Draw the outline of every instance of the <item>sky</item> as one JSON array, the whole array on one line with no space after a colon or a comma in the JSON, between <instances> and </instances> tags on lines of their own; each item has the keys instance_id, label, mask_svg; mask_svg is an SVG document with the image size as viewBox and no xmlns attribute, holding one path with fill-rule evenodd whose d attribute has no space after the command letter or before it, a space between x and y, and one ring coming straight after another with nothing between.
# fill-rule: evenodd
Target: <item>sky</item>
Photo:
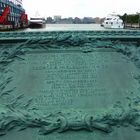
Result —
<instances>
[{"instance_id":1,"label":"sky","mask_svg":"<svg viewBox=\"0 0 140 140\"><path fill-rule=\"evenodd\" d=\"M37 12L40 16L48 17L49 16L53 17L55 15L60 15L63 17L61 18L70 17L81 17L79 18L88 17L104 17L113 12L122 15L125 13L131 14L135 14L136 12L140 12L140 0L22 0L23 2L23 6L27 13L29 17L35 16Z\"/></svg>"}]
</instances>

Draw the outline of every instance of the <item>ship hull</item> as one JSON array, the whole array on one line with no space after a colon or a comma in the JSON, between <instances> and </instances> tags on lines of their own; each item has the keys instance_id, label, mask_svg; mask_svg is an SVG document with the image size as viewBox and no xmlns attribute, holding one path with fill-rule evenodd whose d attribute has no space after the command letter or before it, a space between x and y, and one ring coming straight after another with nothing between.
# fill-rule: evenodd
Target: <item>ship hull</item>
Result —
<instances>
[{"instance_id":1,"label":"ship hull","mask_svg":"<svg viewBox=\"0 0 140 140\"><path fill-rule=\"evenodd\" d=\"M14 0L14 2L10 0L4 1L6 0L1 0L0 3L0 31L3 30L13 30L17 29L24 28L28 27L28 16L25 12L25 9L23 9L22 4L22 0ZM14 10L12 12L11 9L13 9L14 6Z\"/></svg>"},{"instance_id":2,"label":"ship hull","mask_svg":"<svg viewBox=\"0 0 140 140\"><path fill-rule=\"evenodd\" d=\"M47 24L41 23L30 22L29 27L30 28L45 28L45 25Z\"/></svg>"}]
</instances>

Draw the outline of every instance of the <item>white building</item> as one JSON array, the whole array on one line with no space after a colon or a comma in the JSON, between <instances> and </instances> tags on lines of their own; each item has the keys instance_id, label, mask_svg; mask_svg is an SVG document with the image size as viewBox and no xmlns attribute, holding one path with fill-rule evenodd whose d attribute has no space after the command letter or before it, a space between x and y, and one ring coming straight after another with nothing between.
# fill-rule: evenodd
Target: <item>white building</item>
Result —
<instances>
[{"instance_id":1,"label":"white building","mask_svg":"<svg viewBox=\"0 0 140 140\"><path fill-rule=\"evenodd\" d=\"M54 17L54 21L57 22L59 22L61 20L61 16L59 15L55 15Z\"/></svg>"}]
</instances>

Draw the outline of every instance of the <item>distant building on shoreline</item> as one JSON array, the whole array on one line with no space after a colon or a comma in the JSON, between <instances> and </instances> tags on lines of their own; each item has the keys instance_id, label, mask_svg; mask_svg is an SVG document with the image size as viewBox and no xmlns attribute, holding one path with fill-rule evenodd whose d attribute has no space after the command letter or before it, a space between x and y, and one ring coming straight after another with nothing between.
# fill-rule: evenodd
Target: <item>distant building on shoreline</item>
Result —
<instances>
[{"instance_id":1,"label":"distant building on shoreline","mask_svg":"<svg viewBox=\"0 0 140 140\"><path fill-rule=\"evenodd\" d=\"M61 21L61 16L59 15L55 15L54 18L54 22L56 22L56 23L60 21Z\"/></svg>"},{"instance_id":2,"label":"distant building on shoreline","mask_svg":"<svg viewBox=\"0 0 140 140\"><path fill-rule=\"evenodd\" d=\"M98 17L94 18L96 24L101 24L102 19Z\"/></svg>"},{"instance_id":3,"label":"distant building on shoreline","mask_svg":"<svg viewBox=\"0 0 140 140\"><path fill-rule=\"evenodd\" d=\"M97 17L96 18L90 17L78 18L80 17L71 18L73 17L63 18L59 15L55 15L52 19L52 17L47 17L46 19L46 23L49 24L100 24L101 22L101 18Z\"/></svg>"}]
</instances>

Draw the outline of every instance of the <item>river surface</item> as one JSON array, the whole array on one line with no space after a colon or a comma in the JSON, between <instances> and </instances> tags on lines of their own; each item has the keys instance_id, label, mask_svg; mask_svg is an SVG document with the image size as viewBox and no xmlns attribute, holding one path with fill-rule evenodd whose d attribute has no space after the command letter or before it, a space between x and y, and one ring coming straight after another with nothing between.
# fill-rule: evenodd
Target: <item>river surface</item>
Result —
<instances>
[{"instance_id":1,"label":"river surface","mask_svg":"<svg viewBox=\"0 0 140 140\"><path fill-rule=\"evenodd\" d=\"M100 26L100 24L46 24L46 27L44 28L38 29L34 29L28 28L23 31L29 32L28 31L30 32L31 31L87 31L102 30L107 30L109 29L104 29L106 28ZM109 30L111 30L110 28Z\"/></svg>"}]
</instances>

